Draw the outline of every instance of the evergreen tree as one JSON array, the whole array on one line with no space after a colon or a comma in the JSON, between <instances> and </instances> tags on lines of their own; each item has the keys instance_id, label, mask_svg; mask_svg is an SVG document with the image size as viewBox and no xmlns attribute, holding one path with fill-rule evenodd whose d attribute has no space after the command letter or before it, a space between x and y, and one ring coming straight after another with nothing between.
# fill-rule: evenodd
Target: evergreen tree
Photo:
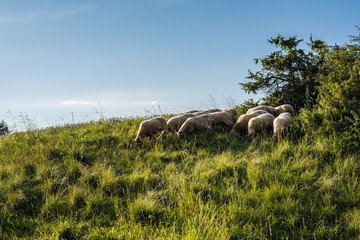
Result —
<instances>
[{"instance_id":1,"label":"evergreen tree","mask_svg":"<svg viewBox=\"0 0 360 240\"><path fill-rule=\"evenodd\" d=\"M360 147L360 56L360 47L358 44L352 45L347 44L341 47L337 46L335 47L325 55L326 61L317 77L317 81L321 84L318 88L319 93L318 104L312 109L303 110L301 114L301 121L303 125L303 130L309 135L319 134L327 136L334 135L334 138L342 149L346 150ZM358 42L360 38L356 38Z\"/></svg>"},{"instance_id":2,"label":"evergreen tree","mask_svg":"<svg viewBox=\"0 0 360 240\"><path fill-rule=\"evenodd\" d=\"M262 90L266 95L263 102L270 105L278 105L286 103L292 104L296 111L303 107L312 107L315 103L317 98L318 92L316 87L320 84L316 80L315 76L319 72L319 68L324 62L324 56L328 48L324 42L310 38L310 43L307 45L311 48L308 52L299 48L299 44L304 40L299 40L296 36L287 38L287 39L279 34L276 38L272 38L267 41L280 49L263 58L255 59L256 64L262 64L261 70L254 73L249 70L249 75L247 78L252 80L247 83L239 83L245 91L249 93L256 93Z\"/></svg>"},{"instance_id":3,"label":"evergreen tree","mask_svg":"<svg viewBox=\"0 0 360 240\"><path fill-rule=\"evenodd\" d=\"M0 135L5 135L3 134L9 133L9 130L7 125L5 121L3 119L0 123Z\"/></svg>"}]
</instances>

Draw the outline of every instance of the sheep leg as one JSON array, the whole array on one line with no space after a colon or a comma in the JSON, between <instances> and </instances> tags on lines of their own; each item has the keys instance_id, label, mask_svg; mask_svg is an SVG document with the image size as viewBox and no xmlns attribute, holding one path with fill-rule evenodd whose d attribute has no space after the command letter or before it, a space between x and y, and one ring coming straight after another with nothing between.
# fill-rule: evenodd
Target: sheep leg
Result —
<instances>
[{"instance_id":1,"label":"sheep leg","mask_svg":"<svg viewBox=\"0 0 360 240\"><path fill-rule=\"evenodd\" d=\"M162 139L166 139L166 135L168 131L167 130L163 130L160 134L160 136Z\"/></svg>"}]
</instances>

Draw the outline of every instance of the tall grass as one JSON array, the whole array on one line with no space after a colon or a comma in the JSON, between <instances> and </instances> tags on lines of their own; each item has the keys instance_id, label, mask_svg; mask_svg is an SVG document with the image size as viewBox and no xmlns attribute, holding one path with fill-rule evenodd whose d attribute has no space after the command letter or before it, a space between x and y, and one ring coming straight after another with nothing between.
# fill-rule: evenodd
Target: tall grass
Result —
<instances>
[{"instance_id":1,"label":"tall grass","mask_svg":"<svg viewBox=\"0 0 360 240\"><path fill-rule=\"evenodd\" d=\"M252 141L239 134L233 134L228 130L219 128L183 139L168 134L167 139L156 138L146 139L140 149L132 140L142 119L130 119L120 120L113 119L104 121L16 133L0 137L0 239L353 239L360 238L360 192L359 188L360 158L358 154L340 155L325 138L311 141L286 139L275 143L267 134L258 137Z\"/></svg>"}]
</instances>

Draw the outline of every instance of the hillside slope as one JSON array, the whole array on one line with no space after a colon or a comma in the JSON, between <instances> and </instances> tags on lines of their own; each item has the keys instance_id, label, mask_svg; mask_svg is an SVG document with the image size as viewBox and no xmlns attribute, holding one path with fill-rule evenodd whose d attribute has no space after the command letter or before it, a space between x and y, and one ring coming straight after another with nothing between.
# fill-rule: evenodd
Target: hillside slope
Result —
<instances>
[{"instance_id":1,"label":"hillside slope","mask_svg":"<svg viewBox=\"0 0 360 240\"><path fill-rule=\"evenodd\" d=\"M341 156L325 141L287 140L275 144L266 134L251 141L242 136L220 128L184 139L169 135L167 139L154 138L145 140L142 148L136 147L132 140L142 119L112 120L25 132L0 137L0 239L26 238L31 239L174 239L346 239L360 238L360 155Z\"/></svg>"}]
</instances>

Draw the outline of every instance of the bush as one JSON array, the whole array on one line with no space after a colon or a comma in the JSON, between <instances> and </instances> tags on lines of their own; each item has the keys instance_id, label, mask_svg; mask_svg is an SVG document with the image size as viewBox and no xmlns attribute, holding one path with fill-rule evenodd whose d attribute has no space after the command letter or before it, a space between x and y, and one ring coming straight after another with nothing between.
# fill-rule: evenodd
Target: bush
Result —
<instances>
[{"instance_id":1,"label":"bush","mask_svg":"<svg viewBox=\"0 0 360 240\"><path fill-rule=\"evenodd\" d=\"M9 133L9 129L5 121L3 119L0 123L0 135L4 135L8 133Z\"/></svg>"},{"instance_id":2,"label":"bush","mask_svg":"<svg viewBox=\"0 0 360 240\"><path fill-rule=\"evenodd\" d=\"M318 104L312 109L302 110L300 117L303 127L304 132L310 135L319 135L332 136L335 144L345 151L350 150L358 149L360 140L360 74L360 51L359 47L348 45L342 47L336 47L326 55L327 62L322 69L321 73L317 77L320 82Z\"/></svg>"}]
</instances>

